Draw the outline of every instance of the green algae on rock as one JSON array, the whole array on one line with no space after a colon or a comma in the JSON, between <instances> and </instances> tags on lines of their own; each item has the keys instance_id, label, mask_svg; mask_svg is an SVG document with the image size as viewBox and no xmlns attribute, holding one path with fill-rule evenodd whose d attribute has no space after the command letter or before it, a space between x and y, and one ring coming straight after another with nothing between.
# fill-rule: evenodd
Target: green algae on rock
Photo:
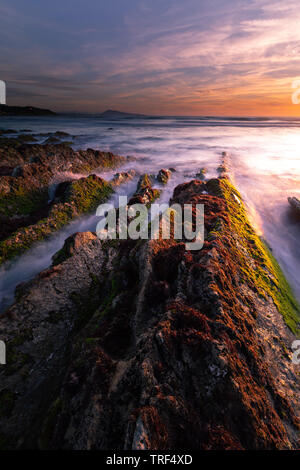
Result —
<instances>
[{"instance_id":1,"label":"green algae on rock","mask_svg":"<svg viewBox=\"0 0 300 470\"><path fill-rule=\"evenodd\" d=\"M271 252L266 242L260 237L256 233L249 222L245 208L242 202L242 198L236 189L227 178L221 178L218 182L221 197L225 199L227 204L230 226L231 230L236 234L234 238L235 242L230 247L236 255L239 266L243 274L241 280L248 283L255 288L262 297L271 297L289 327L296 335L300 336L300 307L294 296L290 287L278 263ZM226 236L219 230L219 236ZM218 236L216 231L214 231L215 236Z\"/></svg>"},{"instance_id":2,"label":"green algae on rock","mask_svg":"<svg viewBox=\"0 0 300 470\"><path fill-rule=\"evenodd\" d=\"M7 448L79 449L174 450L181 448L193 450L296 449L299 428L296 371L290 357L290 346L295 336L284 323L280 308L297 307L291 297L285 297L281 288L286 287L267 248L250 226L241 196L226 178L205 181L195 180L175 187L172 202L180 204L205 204L205 242L202 250L186 251L184 240L125 240L101 241L91 232L75 234L67 240L63 249L53 259L53 265L20 288L15 302L0 320L0 335L13 348L7 352L19 358L8 376L0 369L4 400L8 400L9 414L0 417L0 446ZM14 343L15 336L21 339Z\"/></svg>"},{"instance_id":3,"label":"green algae on rock","mask_svg":"<svg viewBox=\"0 0 300 470\"><path fill-rule=\"evenodd\" d=\"M42 240L61 228L75 218L85 213L92 212L100 204L106 201L113 192L112 186L103 179L95 175L91 175L86 178L82 178L69 183L61 202L55 203L50 209L47 217L30 226L19 229L8 238L0 242L0 263L13 258L17 255L27 250L34 242Z\"/></svg>"},{"instance_id":4,"label":"green algae on rock","mask_svg":"<svg viewBox=\"0 0 300 470\"><path fill-rule=\"evenodd\" d=\"M87 174L98 168L102 170L106 170L115 168L129 161L124 157L105 152L90 149L75 151L64 143L53 145L19 145L15 147L7 149L1 146L0 141L0 170L3 169L3 175L0 179L0 214L4 214L12 217L16 215L27 215L34 211L38 210L41 206L47 202L49 186L53 183L57 174L67 172L72 173Z\"/></svg>"},{"instance_id":5,"label":"green algae on rock","mask_svg":"<svg viewBox=\"0 0 300 470\"><path fill-rule=\"evenodd\" d=\"M24 138L29 139L32 135L22 134L13 138L0 137L0 220L3 226L0 230L0 264L5 261L28 249L34 241L41 240L62 227L79 215L93 210L111 194L114 187L134 177L134 172L120 173L118 180L114 180L110 185L94 176L69 183L73 180L72 174L88 174L97 169L104 171L113 169L127 162L128 158L106 152L91 149L75 151L64 142L56 145L24 144ZM49 195L53 191L58 181L64 181L66 192L61 199L53 201ZM68 136L63 131L52 134L55 138Z\"/></svg>"},{"instance_id":6,"label":"green algae on rock","mask_svg":"<svg viewBox=\"0 0 300 470\"><path fill-rule=\"evenodd\" d=\"M128 205L139 204L145 204L149 208L152 203L161 195L161 191L157 189L152 187L153 182L155 181L155 177L146 173L146 174L141 175L138 182L136 191L129 201Z\"/></svg>"},{"instance_id":7,"label":"green algae on rock","mask_svg":"<svg viewBox=\"0 0 300 470\"><path fill-rule=\"evenodd\" d=\"M157 177L157 181L164 185L167 184L172 174L172 171L169 169L162 169L158 172Z\"/></svg>"}]
</instances>

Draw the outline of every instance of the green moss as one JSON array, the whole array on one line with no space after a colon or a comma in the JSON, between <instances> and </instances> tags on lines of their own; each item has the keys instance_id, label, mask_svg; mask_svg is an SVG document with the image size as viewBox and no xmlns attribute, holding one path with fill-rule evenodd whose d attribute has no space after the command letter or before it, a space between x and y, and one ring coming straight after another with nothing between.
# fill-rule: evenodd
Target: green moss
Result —
<instances>
[{"instance_id":1,"label":"green moss","mask_svg":"<svg viewBox=\"0 0 300 470\"><path fill-rule=\"evenodd\" d=\"M152 189L153 193L153 196L151 200L151 204L153 202L160 197L161 193L162 192L158 189Z\"/></svg>"},{"instance_id":2,"label":"green moss","mask_svg":"<svg viewBox=\"0 0 300 470\"><path fill-rule=\"evenodd\" d=\"M92 346L96 343L98 342L98 338L90 337L92 338L85 338L85 343L89 345L93 345Z\"/></svg>"},{"instance_id":3,"label":"green moss","mask_svg":"<svg viewBox=\"0 0 300 470\"><path fill-rule=\"evenodd\" d=\"M282 271L267 245L254 231L249 222L245 208L242 202L241 196L228 179L222 178L214 185L220 196L225 199L228 207L229 219L231 228L236 235L235 243L231 246L242 274L242 280L256 289L259 294L264 298L272 298L275 304L288 326L294 334L299 335L300 308ZM223 230L213 229L213 235L221 238L226 235ZM231 239L228 236L226 240Z\"/></svg>"},{"instance_id":4,"label":"green moss","mask_svg":"<svg viewBox=\"0 0 300 470\"><path fill-rule=\"evenodd\" d=\"M268 254L273 266L274 272L277 281L276 285L272 283L270 287L270 292L274 295L271 295L278 309L283 316L286 323L294 334L298 336L300 335L299 323L300 321L300 308L298 303L278 263L270 251L267 245L263 241L265 249Z\"/></svg>"},{"instance_id":5,"label":"green moss","mask_svg":"<svg viewBox=\"0 0 300 470\"><path fill-rule=\"evenodd\" d=\"M279 343L281 347L282 351L282 356L287 359L290 359L290 355L288 349L283 341L279 339Z\"/></svg>"},{"instance_id":6,"label":"green moss","mask_svg":"<svg viewBox=\"0 0 300 470\"><path fill-rule=\"evenodd\" d=\"M104 202L113 192L112 187L106 181L92 175L71 183L64 201L53 205L47 218L41 220L34 225L23 228L14 233L7 239L0 242L0 264L14 257L30 248L33 243L44 239L48 237L54 232L58 230L80 215L85 213L92 212L99 204ZM62 259L64 255L62 251L61 255Z\"/></svg>"},{"instance_id":7,"label":"green moss","mask_svg":"<svg viewBox=\"0 0 300 470\"><path fill-rule=\"evenodd\" d=\"M138 189L137 187L138 192L148 187L151 187L152 183L152 179L151 176L146 173L147 174L142 175L139 180L138 185Z\"/></svg>"},{"instance_id":8,"label":"green moss","mask_svg":"<svg viewBox=\"0 0 300 470\"><path fill-rule=\"evenodd\" d=\"M17 187L16 187L8 194L0 194L0 213L1 213L7 216L20 215L28 215L36 211L40 208L47 203L48 197L48 188L38 189L34 189L30 190L20 183Z\"/></svg>"},{"instance_id":9,"label":"green moss","mask_svg":"<svg viewBox=\"0 0 300 470\"><path fill-rule=\"evenodd\" d=\"M106 170L113 169L125 163L126 163L127 159L123 156L115 155L109 152L100 152L97 158L97 166L101 167L101 169ZM78 171L82 172L86 171L87 172L92 172L95 168L95 164L91 164L87 162L88 163L78 165ZM83 161L87 160L86 151L79 151L80 159Z\"/></svg>"},{"instance_id":10,"label":"green moss","mask_svg":"<svg viewBox=\"0 0 300 470\"><path fill-rule=\"evenodd\" d=\"M96 209L100 202L109 197L113 193L113 189L110 184L103 180L91 175L91 176L72 182L69 188L66 200L74 203L78 212L82 213Z\"/></svg>"}]
</instances>

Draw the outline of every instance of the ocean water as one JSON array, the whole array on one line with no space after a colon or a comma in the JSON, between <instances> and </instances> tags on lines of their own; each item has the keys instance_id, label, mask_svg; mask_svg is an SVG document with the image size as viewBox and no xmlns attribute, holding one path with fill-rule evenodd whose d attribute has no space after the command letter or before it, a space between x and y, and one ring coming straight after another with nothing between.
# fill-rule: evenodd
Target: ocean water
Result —
<instances>
[{"instance_id":1,"label":"ocean water","mask_svg":"<svg viewBox=\"0 0 300 470\"><path fill-rule=\"evenodd\" d=\"M31 129L35 134L62 130L74 135L73 149L93 148L110 151L122 155L136 156L136 160L123 169L134 168L141 172L155 172L161 168L175 167L176 171L166 188L161 198L161 202L167 202L177 184L192 179L200 168L205 167L207 179L216 175L223 150L228 153L229 171L247 206L252 222L261 235L266 239L287 277L298 299L300 300L300 248L299 244L300 224L291 218L287 196L300 196L300 119L276 119L192 117L158 117L138 119L105 120L97 116L77 115L64 115L55 117L24 118L20 117L0 118L0 128ZM62 247L65 238L76 231L95 230L98 219L93 214L74 222L45 242L36 245L14 262L0 268L0 303L5 306L12 302L15 285L30 278L51 264L51 256ZM136 180L119 189L120 193L129 195L133 193ZM57 175L57 181L61 180L71 175ZM105 175L100 172L95 172L107 178L112 177L111 173ZM112 202L117 204L117 197L113 197Z\"/></svg>"}]
</instances>

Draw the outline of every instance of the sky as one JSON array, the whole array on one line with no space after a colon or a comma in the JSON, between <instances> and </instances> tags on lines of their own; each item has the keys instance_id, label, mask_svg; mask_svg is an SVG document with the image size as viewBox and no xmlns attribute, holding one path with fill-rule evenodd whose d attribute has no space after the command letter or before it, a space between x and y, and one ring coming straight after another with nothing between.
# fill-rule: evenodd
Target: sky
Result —
<instances>
[{"instance_id":1,"label":"sky","mask_svg":"<svg viewBox=\"0 0 300 470\"><path fill-rule=\"evenodd\" d=\"M148 114L175 115L272 116L300 116L300 105L292 104L292 83L300 77L300 9L298 0L55 0L0 0L0 79L7 83L7 104L46 107L56 111L101 112L108 108Z\"/></svg>"}]
</instances>

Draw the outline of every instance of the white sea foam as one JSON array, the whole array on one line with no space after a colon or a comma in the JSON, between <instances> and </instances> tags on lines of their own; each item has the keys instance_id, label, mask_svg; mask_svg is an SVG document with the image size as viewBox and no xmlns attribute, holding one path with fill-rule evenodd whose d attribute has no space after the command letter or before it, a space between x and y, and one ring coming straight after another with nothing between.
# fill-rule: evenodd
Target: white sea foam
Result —
<instances>
[{"instance_id":1,"label":"white sea foam","mask_svg":"<svg viewBox=\"0 0 300 470\"><path fill-rule=\"evenodd\" d=\"M20 129L30 127L35 133L62 130L78 136L75 140L74 148L92 148L110 151L122 155L131 155L137 157L136 161L128 163L124 169L133 168L140 172L156 173L160 168L174 167L176 170L161 197L161 202L167 202L177 184L192 178L201 167L207 167L206 178L217 176L216 170L222 151L228 152L230 170L255 222L272 249L300 301L300 270L299 225L291 223L287 216L289 209L287 197L300 194L300 120L292 119L271 119L191 118L172 118L108 121L96 117L82 116L61 116L54 118L26 118L26 126L23 118L8 118L2 122L1 127ZM12 291L17 283L29 278L50 264L52 254L62 246L65 237L74 232L90 229L95 221L93 217L84 217L80 221L76 221L50 240L34 247L16 261L8 271L0 270L0 295L12 296ZM108 174L95 173L107 178ZM29 266L34 263L34 269Z\"/></svg>"}]
</instances>

